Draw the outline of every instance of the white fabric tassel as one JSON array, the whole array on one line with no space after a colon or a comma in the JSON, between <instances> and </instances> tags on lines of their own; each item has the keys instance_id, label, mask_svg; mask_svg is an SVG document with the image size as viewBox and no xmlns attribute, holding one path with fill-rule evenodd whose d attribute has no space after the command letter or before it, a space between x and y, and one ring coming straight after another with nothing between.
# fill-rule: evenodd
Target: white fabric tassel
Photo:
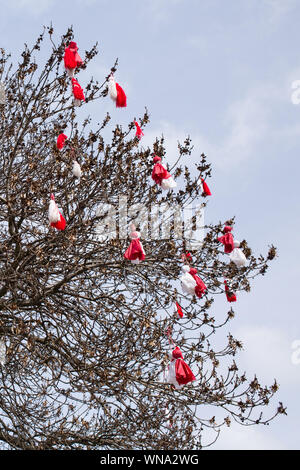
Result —
<instances>
[{"instance_id":1,"label":"white fabric tassel","mask_svg":"<svg viewBox=\"0 0 300 470\"><path fill-rule=\"evenodd\" d=\"M57 223L60 219L60 215L59 210L54 200L51 199L50 201L49 208L49 223Z\"/></svg>"},{"instance_id":2,"label":"white fabric tassel","mask_svg":"<svg viewBox=\"0 0 300 470\"><path fill-rule=\"evenodd\" d=\"M180 277L180 280L183 292L187 294L194 295L195 293L195 288L197 284L195 280L189 272L190 268L187 264L182 267L182 271L185 273Z\"/></svg>"},{"instance_id":3,"label":"white fabric tassel","mask_svg":"<svg viewBox=\"0 0 300 470\"><path fill-rule=\"evenodd\" d=\"M200 188L202 194L203 192L203 184L200 178L197 182L197 186L201 187Z\"/></svg>"},{"instance_id":4,"label":"white fabric tassel","mask_svg":"<svg viewBox=\"0 0 300 470\"><path fill-rule=\"evenodd\" d=\"M169 178L165 179L162 180L161 186L163 190L167 190L172 189L176 187L177 187L177 184L171 175ZM161 164L164 169L168 169L162 164Z\"/></svg>"},{"instance_id":5,"label":"white fabric tassel","mask_svg":"<svg viewBox=\"0 0 300 470\"><path fill-rule=\"evenodd\" d=\"M175 369L176 359L173 358L172 353L172 349L169 353L169 357L170 361L166 375L166 382L175 386L176 389L180 389L185 385L179 385L176 378L176 374Z\"/></svg>"},{"instance_id":6,"label":"white fabric tassel","mask_svg":"<svg viewBox=\"0 0 300 470\"><path fill-rule=\"evenodd\" d=\"M73 103L74 101L74 106L78 107L81 106L82 103L80 99L78 99L74 98Z\"/></svg>"},{"instance_id":7,"label":"white fabric tassel","mask_svg":"<svg viewBox=\"0 0 300 470\"><path fill-rule=\"evenodd\" d=\"M247 260L244 254L239 247L240 247L240 242L236 240L234 242L234 249L230 254L230 259L238 268L243 267L246 265Z\"/></svg>"},{"instance_id":8,"label":"white fabric tassel","mask_svg":"<svg viewBox=\"0 0 300 470\"><path fill-rule=\"evenodd\" d=\"M109 78L108 82L108 86L109 94L112 100L116 101L117 97L117 92L115 80L112 74Z\"/></svg>"},{"instance_id":9,"label":"white fabric tassel","mask_svg":"<svg viewBox=\"0 0 300 470\"><path fill-rule=\"evenodd\" d=\"M75 69L66 68L67 73L70 78L73 78L74 77L74 73Z\"/></svg>"},{"instance_id":10,"label":"white fabric tassel","mask_svg":"<svg viewBox=\"0 0 300 470\"><path fill-rule=\"evenodd\" d=\"M80 178L82 174L81 168L79 164L76 160L74 160L73 165L72 171L73 175L77 178L80 179Z\"/></svg>"},{"instance_id":11,"label":"white fabric tassel","mask_svg":"<svg viewBox=\"0 0 300 470\"><path fill-rule=\"evenodd\" d=\"M163 190L166 190L175 188L177 185L178 184L174 181L173 177L168 177L170 178L164 179L162 181L161 186Z\"/></svg>"}]
</instances>

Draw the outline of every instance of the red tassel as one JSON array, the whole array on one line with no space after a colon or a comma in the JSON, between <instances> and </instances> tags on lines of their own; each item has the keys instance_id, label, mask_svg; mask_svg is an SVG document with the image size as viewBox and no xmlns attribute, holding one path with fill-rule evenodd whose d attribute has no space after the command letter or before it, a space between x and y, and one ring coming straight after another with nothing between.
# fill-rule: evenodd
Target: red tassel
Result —
<instances>
[{"instance_id":1,"label":"red tassel","mask_svg":"<svg viewBox=\"0 0 300 470\"><path fill-rule=\"evenodd\" d=\"M197 275L197 270L194 268L190 268L189 273L194 279L196 281L195 294L198 298L202 298L202 297L205 293L207 289L206 285L205 284L202 279L198 276Z\"/></svg>"},{"instance_id":2,"label":"red tassel","mask_svg":"<svg viewBox=\"0 0 300 470\"><path fill-rule=\"evenodd\" d=\"M196 380L196 378L190 368L185 362L183 359L182 353L178 346L173 350L172 355L174 360L176 360L175 365L175 367L176 379L179 385L184 385Z\"/></svg>"},{"instance_id":3,"label":"red tassel","mask_svg":"<svg viewBox=\"0 0 300 470\"><path fill-rule=\"evenodd\" d=\"M211 194L211 192L207 184L204 180L205 179L201 178L203 188L203 192L206 196L210 196Z\"/></svg>"},{"instance_id":4,"label":"red tassel","mask_svg":"<svg viewBox=\"0 0 300 470\"><path fill-rule=\"evenodd\" d=\"M152 178L155 182L156 184L161 185L163 179L166 179L171 176L169 172L164 168L160 162L161 160L161 158L157 156L155 156L153 160L155 164L152 171Z\"/></svg>"},{"instance_id":5,"label":"red tassel","mask_svg":"<svg viewBox=\"0 0 300 470\"><path fill-rule=\"evenodd\" d=\"M116 106L117 107L126 107L127 105L127 99L126 95L124 91L117 82L116 85L117 93Z\"/></svg>"},{"instance_id":6,"label":"red tassel","mask_svg":"<svg viewBox=\"0 0 300 470\"><path fill-rule=\"evenodd\" d=\"M218 238L218 241L223 244L224 244L224 252L227 253L227 254L232 252L234 248L234 241L233 236L230 232L232 231L232 227L228 226L225 226L224 231L224 235Z\"/></svg>"},{"instance_id":7,"label":"red tassel","mask_svg":"<svg viewBox=\"0 0 300 470\"><path fill-rule=\"evenodd\" d=\"M85 98L82 87L80 85L76 79L74 78L72 78L72 85L74 98L78 100L85 101Z\"/></svg>"},{"instance_id":8,"label":"red tassel","mask_svg":"<svg viewBox=\"0 0 300 470\"><path fill-rule=\"evenodd\" d=\"M130 244L126 251L125 250L124 258L133 261L138 260L142 261L145 260L145 255L141 246L139 239L133 239Z\"/></svg>"},{"instance_id":9,"label":"red tassel","mask_svg":"<svg viewBox=\"0 0 300 470\"><path fill-rule=\"evenodd\" d=\"M236 295L235 293L231 293L227 284L227 281L224 281L225 287L225 291L228 303L229 302L235 302L237 300Z\"/></svg>"},{"instance_id":10,"label":"red tassel","mask_svg":"<svg viewBox=\"0 0 300 470\"><path fill-rule=\"evenodd\" d=\"M183 312L181 306L176 302L175 302L176 304L177 312L180 318L183 318Z\"/></svg>"},{"instance_id":11,"label":"red tassel","mask_svg":"<svg viewBox=\"0 0 300 470\"><path fill-rule=\"evenodd\" d=\"M60 150L64 147L65 141L68 137L64 134L62 133L58 136L57 141L57 148Z\"/></svg>"},{"instance_id":12,"label":"red tassel","mask_svg":"<svg viewBox=\"0 0 300 470\"><path fill-rule=\"evenodd\" d=\"M135 120L134 124L135 122L136 130L136 136L139 138L137 139L141 139L141 138L144 134L138 123Z\"/></svg>"},{"instance_id":13,"label":"red tassel","mask_svg":"<svg viewBox=\"0 0 300 470\"><path fill-rule=\"evenodd\" d=\"M141 261L145 260L145 253L142 245L140 241L140 233L136 231L135 227L132 223L131 228L131 232L130 234L131 242L129 246L125 252L124 257L125 259L129 260L134 263L138 263Z\"/></svg>"},{"instance_id":14,"label":"red tassel","mask_svg":"<svg viewBox=\"0 0 300 470\"><path fill-rule=\"evenodd\" d=\"M62 214L60 212L60 219L59 221L55 223L51 223L50 225L55 228L59 230L64 230L66 226L66 221Z\"/></svg>"},{"instance_id":15,"label":"red tassel","mask_svg":"<svg viewBox=\"0 0 300 470\"><path fill-rule=\"evenodd\" d=\"M82 64L83 62L77 51L78 51L78 48L76 42L71 41L69 45L65 50L64 60L65 68L68 69L74 69Z\"/></svg>"}]
</instances>

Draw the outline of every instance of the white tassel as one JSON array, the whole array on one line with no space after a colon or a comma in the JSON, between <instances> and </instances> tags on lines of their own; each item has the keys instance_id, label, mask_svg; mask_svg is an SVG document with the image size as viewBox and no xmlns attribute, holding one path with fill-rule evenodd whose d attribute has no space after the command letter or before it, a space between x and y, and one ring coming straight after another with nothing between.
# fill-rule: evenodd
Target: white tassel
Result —
<instances>
[{"instance_id":1,"label":"white tassel","mask_svg":"<svg viewBox=\"0 0 300 470\"><path fill-rule=\"evenodd\" d=\"M187 294L194 295L195 293L195 288L197 284L194 278L189 273L190 268L187 264L182 267L183 274L184 273L180 278L181 285L183 292Z\"/></svg>"},{"instance_id":2,"label":"white tassel","mask_svg":"<svg viewBox=\"0 0 300 470\"><path fill-rule=\"evenodd\" d=\"M161 187L163 190L167 190L172 189L176 187L177 187L177 184L171 175L169 178L165 179L162 180ZM164 169L168 169L164 166L166 165L161 164Z\"/></svg>"},{"instance_id":3,"label":"white tassel","mask_svg":"<svg viewBox=\"0 0 300 470\"><path fill-rule=\"evenodd\" d=\"M163 190L167 190L175 188L177 185L177 184L173 178L174 177L170 177L166 179L163 179L161 185L161 186Z\"/></svg>"},{"instance_id":4,"label":"white tassel","mask_svg":"<svg viewBox=\"0 0 300 470\"><path fill-rule=\"evenodd\" d=\"M74 77L74 73L75 69L66 68L65 70L66 70L69 77L72 78Z\"/></svg>"},{"instance_id":5,"label":"white tassel","mask_svg":"<svg viewBox=\"0 0 300 470\"><path fill-rule=\"evenodd\" d=\"M176 389L179 389L183 387L185 385L179 385L176 378L175 365L176 361L173 357L172 354L172 350L170 350L168 354L170 361L170 362L168 366L166 377L166 383L169 383L175 386Z\"/></svg>"},{"instance_id":6,"label":"white tassel","mask_svg":"<svg viewBox=\"0 0 300 470\"><path fill-rule=\"evenodd\" d=\"M80 178L82 174L81 168L79 164L76 160L74 160L73 165L72 171L73 175L77 178L80 179Z\"/></svg>"},{"instance_id":7,"label":"white tassel","mask_svg":"<svg viewBox=\"0 0 300 470\"><path fill-rule=\"evenodd\" d=\"M230 254L230 259L238 268L243 267L246 265L247 260L244 254L239 247L240 247L240 242L236 240L234 242L234 249Z\"/></svg>"},{"instance_id":8,"label":"white tassel","mask_svg":"<svg viewBox=\"0 0 300 470\"><path fill-rule=\"evenodd\" d=\"M117 92L115 80L113 76L114 75L110 75L108 83L108 86L109 94L112 100L116 101L117 97Z\"/></svg>"},{"instance_id":9,"label":"white tassel","mask_svg":"<svg viewBox=\"0 0 300 470\"><path fill-rule=\"evenodd\" d=\"M54 200L52 199L50 200L49 209L49 223L57 223L60 219L60 215L59 210Z\"/></svg>"},{"instance_id":10,"label":"white tassel","mask_svg":"<svg viewBox=\"0 0 300 470\"><path fill-rule=\"evenodd\" d=\"M81 106L82 103L81 100L73 98L75 99L73 100L74 106L78 107Z\"/></svg>"}]
</instances>

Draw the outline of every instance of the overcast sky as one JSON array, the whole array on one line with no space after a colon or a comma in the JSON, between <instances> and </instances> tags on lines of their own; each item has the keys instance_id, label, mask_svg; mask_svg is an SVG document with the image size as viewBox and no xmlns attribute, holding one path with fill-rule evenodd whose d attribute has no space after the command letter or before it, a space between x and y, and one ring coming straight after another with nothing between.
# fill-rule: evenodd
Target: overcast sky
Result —
<instances>
[{"instance_id":1,"label":"overcast sky","mask_svg":"<svg viewBox=\"0 0 300 470\"><path fill-rule=\"evenodd\" d=\"M177 142L189 134L195 146L194 160L204 151L215 168L209 185L213 193L206 211L206 222L215 222L236 216L235 237L241 240L245 238L257 254L266 252L271 243L278 247L279 256L266 276L258 279L250 294L238 295L237 316L228 328L234 336L242 340L244 347L238 362L250 375L256 372L262 383L271 384L275 376L281 386L272 407L281 399L288 408L288 417L280 417L269 426L245 428L236 426L225 431L214 447L220 449L299 449L299 401L300 365L292 361L293 346L300 349L299 305L299 175L300 105L292 102L293 83L300 79L300 0L129 0L125 1L93 0L80 1L36 0L0 0L1 47L16 54L25 42L30 44L41 31L41 26L52 22L57 35L63 34L69 25L74 25L75 37L82 53L98 40L100 53L86 71L81 72L81 86L92 73L101 82L117 56L120 64L115 78L127 92L128 108L119 111L118 122L125 124L135 117L141 116L146 105L150 113L151 122L145 131L144 144L150 144L154 137L163 133L166 138L169 162L174 162ZM109 99L93 104L92 112L100 119L114 107Z\"/></svg>"}]
</instances>

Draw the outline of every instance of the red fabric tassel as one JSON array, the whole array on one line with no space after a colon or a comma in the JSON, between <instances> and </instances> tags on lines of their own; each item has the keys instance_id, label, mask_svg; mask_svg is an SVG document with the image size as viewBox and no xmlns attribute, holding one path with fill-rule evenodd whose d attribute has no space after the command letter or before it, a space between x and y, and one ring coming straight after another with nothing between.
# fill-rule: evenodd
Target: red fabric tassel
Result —
<instances>
[{"instance_id":1,"label":"red fabric tassel","mask_svg":"<svg viewBox=\"0 0 300 470\"><path fill-rule=\"evenodd\" d=\"M67 48L65 48L65 52L64 59L65 68L72 69L76 68L77 64L76 62L75 55L70 49L69 47Z\"/></svg>"},{"instance_id":2,"label":"red fabric tassel","mask_svg":"<svg viewBox=\"0 0 300 470\"><path fill-rule=\"evenodd\" d=\"M131 242L124 255L124 258L130 260L132 263L137 264L145 259L145 253L143 249L142 245L139 239L140 237L140 233L136 231L135 225L131 224L130 226L131 232L130 234Z\"/></svg>"},{"instance_id":3,"label":"red fabric tassel","mask_svg":"<svg viewBox=\"0 0 300 470\"><path fill-rule=\"evenodd\" d=\"M183 318L183 312L181 306L176 302L175 302L176 304L177 312L180 318Z\"/></svg>"},{"instance_id":4,"label":"red fabric tassel","mask_svg":"<svg viewBox=\"0 0 300 470\"><path fill-rule=\"evenodd\" d=\"M127 99L126 95L124 91L118 83L116 83L117 95L116 103L116 107L126 107L127 105Z\"/></svg>"},{"instance_id":5,"label":"red fabric tassel","mask_svg":"<svg viewBox=\"0 0 300 470\"><path fill-rule=\"evenodd\" d=\"M76 79L74 78L72 78L72 86L74 98L83 101L85 101L85 98L82 87L80 85Z\"/></svg>"},{"instance_id":6,"label":"red fabric tassel","mask_svg":"<svg viewBox=\"0 0 300 470\"><path fill-rule=\"evenodd\" d=\"M225 291L228 303L229 302L235 302L237 300L236 295L235 293L230 292L229 288L227 284L227 281L224 281L225 287Z\"/></svg>"},{"instance_id":7,"label":"red fabric tassel","mask_svg":"<svg viewBox=\"0 0 300 470\"><path fill-rule=\"evenodd\" d=\"M218 238L219 242L222 242L220 243L224 244L224 252L226 253L230 253L233 251L234 247L234 242L233 235L230 233L232 229L233 228L229 226L225 226L224 231L224 235Z\"/></svg>"},{"instance_id":8,"label":"red fabric tassel","mask_svg":"<svg viewBox=\"0 0 300 470\"><path fill-rule=\"evenodd\" d=\"M166 179L168 171L159 163L156 163L152 171L152 178L155 182L156 184L161 185L163 179Z\"/></svg>"},{"instance_id":9,"label":"red fabric tassel","mask_svg":"<svg viewBox=\"0 0 300 470\"><path fill-rule=\"evenodd\" d=\"M74 69L82 64L83 62L77 51L78 51L77 43L72 41L66 49L65 47L65 51L64 60L65 68L70 69Z\"/></svg>"},{"instance_id":10,"label":"red fabric tassel","mask_svg":"<svg viewBox=\"0 0 300 470\"><path fill-rule=\"evenodd\" d=\"M203 192L206 196L210 196L211 194L211 192L207 184L204 180L205 179L201 178L203 190Z\"/></svg>"},{"instance_id":11,"label":"red fabric tassel","mask_svg":"<svg viewBox=\"0 0 300 470\"><path fill-rule=\"evenodd\" d=\"M55 223L51 223L50 225L55 228L59 230L64 230L66 226L66 221L62 214L60 212L60 219L59 221Z\"/></svg>"},{"instance_id":12,"label":"red fabric tassel","mask_svg":"<svg viewBox=\"0 0 300 470\"><path fill-rule=\"evenodd\" d=\"M197 271L195 268L190 268L189 274L193 277L197 284L195 288L195 294L198 298L202 298L202 297L205 293L207 289L207 288L205 284L200 277L196 275Z\"/></svg>"},{"instance_id":13,"label":"red fabric tassel","mask_svg":"<svg viewBox=\"0 0 300 470\"><path fill-rule=\"evenodd\" d=\"M196 378L190 368L185 362L183 359L182 353L178 346L173 351L172 353L173 359L176 359L175 367L176 379L179 385L184 385L195 380L196 380Z\"/></svg>"},{"instance_id":14,"label":"red fabric tassel","mask_svg":"<svg viewBox=\"0 0 300 470\"><path fill-rule=\"evenodd\" d=\"M167 179L170 177L171 177L171 175L163 166L160 162L161 162L161 158L157 156L155 156L153 160L155 164L153 168L152 174L152 178L155 182L157 184L161 186L162 182L162 180Z\"/></svg>"},{"instance_id":15,"label":"red fabric tassel","mask_svg":"<svg viewBox=\"0 0 300 470\"><path fill-rule=\"evenodd\" d=\"M134 124L135 122L136 130L136 138L137 136L140 140L141 138L144 134L138 123L135 120Z\"/></svg>"},{"instance_id":16,"label":"red fabric tassel","mask_svg":"<svg viewBox=\"0 0 300 470\"><path fill-rule=\"evenodd\" d=\"M64 147L65 141L68 137L64 134L62 133L58 136L57 141L57 148L61 150Z\"/></svg>"},{"instance_id":17,"label":"red fabric tassel","mask_svg":"<svg viewBox=\"0 0 300 470\"><path fill-rule=\"evenodd\" d=\"M140 233L136 231L135 225L131 223L131 232L130 234L131 242L124 255L124 258L129 260L135 264L136 264L145 259L145 253L143 249L142 245L139 239L140 237Z\"/></svg>"},{"instance_id":18,"label":"red fabric tassel","mask_svg":"<svg viewBox=\"0 0 300 470\"><path fill-rule=\"evenodd\" d=\"M132 261L137 259L141 260L139 261L145 260L145 255L144 253L140 242L139 239L133 239L125 252L124 257L125 258Z\"/></svg>"}]
</instances>

